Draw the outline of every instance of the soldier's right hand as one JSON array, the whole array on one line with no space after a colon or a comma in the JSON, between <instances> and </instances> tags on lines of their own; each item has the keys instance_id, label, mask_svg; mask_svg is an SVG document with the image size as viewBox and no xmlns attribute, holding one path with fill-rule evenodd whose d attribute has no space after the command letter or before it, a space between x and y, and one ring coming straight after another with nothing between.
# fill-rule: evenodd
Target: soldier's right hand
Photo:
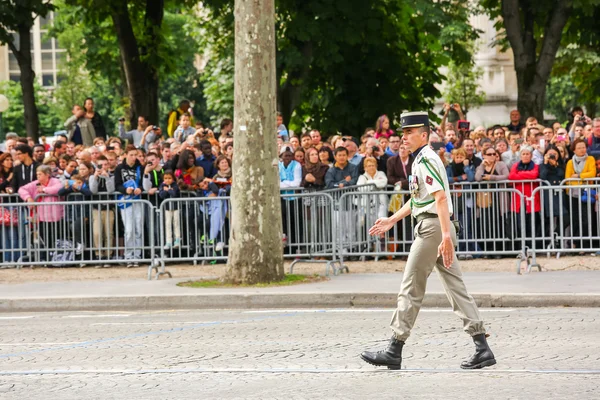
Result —
<instances>
[{"instance_id":1,"label":"soldier's right hand","mask_svg":"<svg viewBox=\"0 0 600 400\"><path fill-rule=\"evenodd\" d=\"M388 231L392 228L394 224L393 221L389 218L379 218L375 223L370 229L369 231L369 235L373 235L373 236L377 235L382 234Z\"/></svg>"}]
</instances>

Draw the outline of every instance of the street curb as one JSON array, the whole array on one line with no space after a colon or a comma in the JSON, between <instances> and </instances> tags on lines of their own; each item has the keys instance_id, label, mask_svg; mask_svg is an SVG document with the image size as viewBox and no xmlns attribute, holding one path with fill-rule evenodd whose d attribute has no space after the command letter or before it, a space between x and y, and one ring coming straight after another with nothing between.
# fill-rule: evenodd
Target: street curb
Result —
<instances>
[{"instance_id":1,"label":"street curb","mask_svg":"<svg viewBox=\"0 0 600 400\"><path fill-rule=\"evenodd\" d=\"M238 309L293 308L394 308L397 300L397 293L264 293L216 294L138 296L59 297L45 298L8 298L0 299L0 312L46 312L69 311L132 311L178 309ZM557 294L539 293L478 294L474 293L474 297L478 306L487 308L500 307L600 307L600 294L561 293ZM423 307L450 307L445 293L428 293L424 298Z\"/></svg>"}]
</instances>

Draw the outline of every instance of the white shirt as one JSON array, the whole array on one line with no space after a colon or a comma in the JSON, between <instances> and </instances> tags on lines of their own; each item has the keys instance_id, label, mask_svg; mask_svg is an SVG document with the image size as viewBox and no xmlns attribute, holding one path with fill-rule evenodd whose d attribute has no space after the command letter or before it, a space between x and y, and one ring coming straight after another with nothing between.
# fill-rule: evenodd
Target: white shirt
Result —
<instances>
[{"instance_id":1,"label":"white shirt","mask_svg":"<svg viewBox=\"0 0 600 400\"><path fill-rule=\"evenodd\" d=\"M411 212L413 217L423 213L428 213L437 214L436 204L433 194L440 190L445 190L450 217L453 213L452 199L450 193L448 180L445 168L441 160L434 150L428 144L418 153L412 165L412 174L409 178L409 189L411 192Z\"/></svg>"}]
</instances>

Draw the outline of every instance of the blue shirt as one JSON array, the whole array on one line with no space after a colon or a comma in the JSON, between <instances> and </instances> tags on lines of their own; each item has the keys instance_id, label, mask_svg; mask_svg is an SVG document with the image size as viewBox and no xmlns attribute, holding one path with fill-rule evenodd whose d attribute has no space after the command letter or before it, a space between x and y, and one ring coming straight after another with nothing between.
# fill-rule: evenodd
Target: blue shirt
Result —
<instances>
[{"instance_id":1,"label":"blue shirt","mask_svg":"<svg viewBox=\"0 0 600 400\"><path fill-rule=\"evenodd\" d=\"M216 157L212 154L209 159L204 157L206 156L202 155L196 159L195 165L203 168L204 172L204 176L208 178L212 178L216 175L218 171L214 164Z\"/></svg>"},{"instance_id":2,"label":"blue shirt","mask_svg":"<svg viewBox=\"0 0 600 400\"><path fill-rule=\"evenodd\" d=\"M358 151L352 158L348 160L348 162L356 166L360 165L361 162L363 158L362 156L358 154Z\"/></svg>"}]
</instances>

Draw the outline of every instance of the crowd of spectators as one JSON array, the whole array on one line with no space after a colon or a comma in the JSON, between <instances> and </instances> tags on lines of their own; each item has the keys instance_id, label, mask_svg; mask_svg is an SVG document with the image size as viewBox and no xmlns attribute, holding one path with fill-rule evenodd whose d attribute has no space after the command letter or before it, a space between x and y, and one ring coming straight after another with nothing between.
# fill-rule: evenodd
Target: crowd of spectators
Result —
<instances>
[{"instance_id":1,"label":"crowd of spectators","mask_svg":"<svg viewBox=\"0 0 600 400\"><path fill-rule=\"evenodd\" d=\"M135 129L126 130L124 118L114 122L119 136L107 135L102 119L94 110L93 99L86 99L83 107L75 105L70 118L65 122L66 133L58 135L51 146L43 139L37 144L30 139L8 134L0 156L0 194L18 194L20 202L48 202L40 208L37 234L41 242L54 243L60 240L71 240L79 255L90 246L96 250L89 256L97 260L118 259L133 268L142 257L143 243L157 238L145 238L150 221L142 203L128 200L147 199L156 207L168 200L163 216L164 242L155 244L171 252L186 242L198 244L192 228L197 215L181 209L178 202L168 201L185 195L210 199L200 208L209 227L199 240L210 245L214 254L223 254L228 238L228 202L218 198L230 195L234 151L233 120L223 119L217 133L192 118L190 102L182 101L177 109L170 112L164 133L157 122L138 115ZM445 104L441 126L432 129L429 142L447 166L447 177L453 188L467 188L479 181L491 190L498 181L519 181L513 186L528 199L542 180L558 186L565 178L573 186L600 175L600 118L590 120L580 108L574 110L572 123L564 127L559 123L543 126L532 116L522 121L519 111L513 110L506 125L469 127L458 104ZM401 132L393 131L389 117L383 115L359 137L337 134L324 138L316 128L299 134L289 131L278 113L276 138L280 157L279 174L282 194L290 194L301 188L305 191L338 190L358 185L364 190L407 190L414 157L401 142ZM595 191L565 190L564 200L543 204L539 197L525 203L527 214L536 213L535 218L553 218L562 213L584 215L571 225L573 235L597 231L598 210ZM299 243L304 219L293 196L283 196L284 241ZM6 249L24 249L25 237L5 214L3 218L2 239L4 262L13 264L21 254ZM485 196L456 196L456 217L475 230L476 208L485 208ZM362 205L379 218L398 209L393 195L378 194L377 201ZM469 257L483 255L486 249L476 242L461 248ZM91 207L55 206L50 204L64 198L78 203L90 201ZM520 213L521 202L515 198L506 212ZM55 238L59 222L68 227L66 237ZM123 202L110 206L100 204L109 195ZM450 112L458 114L459 121L447 122ZM588 220L595 221L593 226L580 226ZM597 205L593 208L584 207L582 201ZM19 219L29 218L21 208ZM464 238L474 234L467 229ZM397 233L408 238L410 232Z\"/></svg>"}]
</instances>

